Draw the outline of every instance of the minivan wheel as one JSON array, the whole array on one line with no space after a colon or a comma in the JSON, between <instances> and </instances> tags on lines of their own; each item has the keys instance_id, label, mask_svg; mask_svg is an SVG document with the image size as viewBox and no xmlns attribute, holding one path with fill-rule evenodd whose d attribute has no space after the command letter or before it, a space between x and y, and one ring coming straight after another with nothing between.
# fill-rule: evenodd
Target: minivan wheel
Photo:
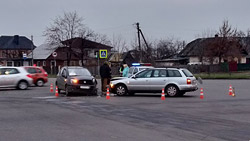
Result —
<instances>
[{"instance_id":1,"label":"minivan wheel","mask_svg":"<svg viewBox=\"0 0 250 141\"><path fill-rule=\"evenodd\" d=\"M42 79L39 79L38 81L37 79L36 86L42 87L44 85L44 81Z\"/></svg>"},{"instance_id":2,"label":"minivan wheel","mask_svg":"<svg viewBox=\"0 0 250 141\"><path fill-rule=\"evenodd\" d=\"M28 88L28 83L24 81L22 81L18 83L17 88L21 90L24 90Z\"/></svg>"},{"instance_id":3,"label":"minivan wheel","mask_svg":"<svg viewBox=\"0 0 250 141\"><path fill-rule=\"evenodd\" d=\"M117 95L119 96L123 96L127 94L127 90L126 86L122 85L118 85L116 86L116 90L115 90Z\"/></svg>"},{"instance_id":4,"label":"minivan wheel","mask_svg":"<svg viewBox=\"0 0 250 141\"><path fill-rule=\"evenodd\" d=\"M166 87L166 92L168 96L173 97L178 96L179 90L177 86L173 85L170 85Z\"/></svg>"}]
</instances>

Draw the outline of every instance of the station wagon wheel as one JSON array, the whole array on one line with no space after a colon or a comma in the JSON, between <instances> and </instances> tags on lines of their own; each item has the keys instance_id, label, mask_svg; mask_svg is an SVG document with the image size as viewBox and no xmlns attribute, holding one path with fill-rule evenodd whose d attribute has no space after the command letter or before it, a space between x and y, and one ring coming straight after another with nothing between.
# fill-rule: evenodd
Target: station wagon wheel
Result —
<instances>
[{"instance_id":1,"label":"station wagon wheel","mask_svg":"<svg viewBox=\"0 0 250 141\"><path fill-rule=\"evenodd\" d=\"M120 85L122 84L116 86L116 90L115 90L117 95L119 96L123 96L127 94L127 89L125 85Z\"/></svg>"},{"instance_id":2,"label":"station wagon wheel","mask_svg":"<svg viewBox=\"0 0 250 141\"><path fill-rule=\"evenodd\" d=\"M17 88L23 90L27 89L28 87L28 83L24 81L20 81L22 82L19 82Z\"/></svg>"},{"instance_id":3,"label":"station wagon wheel","mask_svg":"<svg viewBox=\"0 0 250 141\"><path fill-rule=\"evenodd\" d=\"M178 95L179 91L178 87L174 85L170 85L166 87L166 91L167 95L173 97Z\"/></svg>"},{"instance_id":4,"label":"station wagon wheel","mask_svg":"<svg viewBox=\"0 0 250 141\"><path fill-rule=\"evenodd\" d=\"M44 81L42 79L38 79L40 80L37 80L36 85L40 87L42 87L44 85Z\"/></svg>"}]
</instances>

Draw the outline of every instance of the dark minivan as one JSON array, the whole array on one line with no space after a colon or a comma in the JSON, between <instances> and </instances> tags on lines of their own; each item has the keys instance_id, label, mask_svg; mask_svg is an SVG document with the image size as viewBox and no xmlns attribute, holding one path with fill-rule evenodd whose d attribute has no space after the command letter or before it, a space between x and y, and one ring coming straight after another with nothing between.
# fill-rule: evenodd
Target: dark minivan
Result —
<instances>
[{"instance_id":1,"label":"dark minivan","mask_svg":"<svg viewBox=\"0 0 250 141\"><path fill-rule=\"evenodd\" d=\"M57 76L56 83L57 88L58 86L58 93L60 93L62 89L63 90L65 91L65 95L67 96L72 94L75 93L81 93L89 95L97 95L97 82L93 75L89 72L89 70L83 67L75 66L66 66L68 67L63 67L59 72Z\"/></svg>"}]
</instances>

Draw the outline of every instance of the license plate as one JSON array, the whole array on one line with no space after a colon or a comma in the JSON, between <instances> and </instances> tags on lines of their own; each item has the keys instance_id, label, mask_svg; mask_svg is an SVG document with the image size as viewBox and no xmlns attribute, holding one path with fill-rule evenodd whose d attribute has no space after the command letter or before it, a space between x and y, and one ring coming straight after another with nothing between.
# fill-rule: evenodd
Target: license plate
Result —
<instances>
[{"instance_id":1,"label":"license plate","mask_svg":"<svg viewBox=\"0 0 250 141\"><path fill-rule=\"evenodd\" d=\"M80 86L81 89L89 89L91 87L87 86Z\"/></svg>"}]
</instances>

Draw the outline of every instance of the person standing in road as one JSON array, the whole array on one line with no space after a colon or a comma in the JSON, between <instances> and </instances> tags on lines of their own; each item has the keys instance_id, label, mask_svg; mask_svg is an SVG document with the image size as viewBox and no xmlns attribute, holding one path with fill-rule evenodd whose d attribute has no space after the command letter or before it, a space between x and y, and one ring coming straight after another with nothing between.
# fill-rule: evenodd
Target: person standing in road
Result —
<instances>
[{"instance_id":1,"label":"person standing in road","mask_svg":"<svg viewBox=\"0 0 250 141\"><path fill-rule=\"evenodd\" d=\"M127 64L123 64L124 69L123 67L122 77L128 77L129 68Z\"/></svg>"},{"instance_id":2,"label":"person standing in road","mask_svg":"<svg viewBox=\"0 0 250 141\"><path fill-rule=\"evenodd\" d=\"M104 63L100 68L100 72L102 87L102 92L106 92L106 86L107 86L109 81L111 78L111 70L109 66L109 63L108 62L104 62Z\"/></svg>"}]
</instances>

